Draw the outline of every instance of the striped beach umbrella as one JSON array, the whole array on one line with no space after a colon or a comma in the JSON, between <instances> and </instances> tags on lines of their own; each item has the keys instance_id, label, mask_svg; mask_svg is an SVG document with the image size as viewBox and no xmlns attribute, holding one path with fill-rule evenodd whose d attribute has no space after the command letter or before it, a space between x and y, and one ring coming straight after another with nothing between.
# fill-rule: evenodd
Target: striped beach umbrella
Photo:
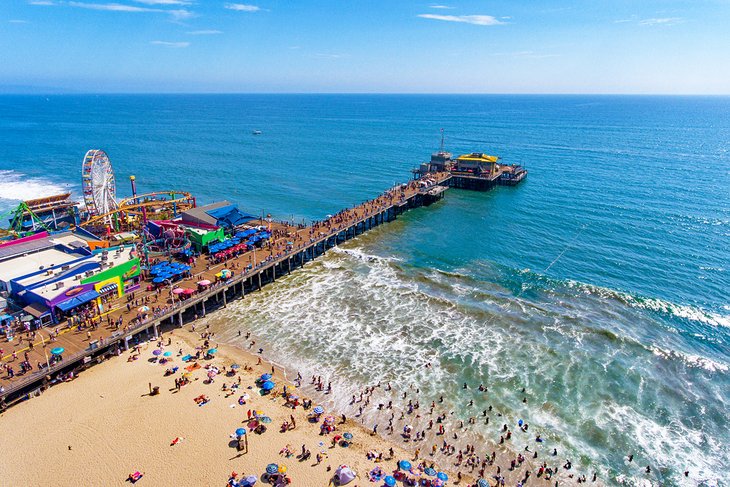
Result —
<instances>
[{"instance_id":1,"label":"striped beach umbrella","mask_svg":"<svg viewBox=\"0 0 730 487\"><path fill-rule=\"evenodd\" d=\"M277 464L272 463L272 464L267 465L266 470L266 471L269 475L273 475L278 473L279 467Z\"/></svg>"},{"instance_id":2,"label":"striped beach umbrella","mask_svg":"<svg viewBox=\"0 0 730 487\"><path fill-rule=\"evenodd\" d=\"M323 414L324 412L324 408L321 406L316 406L313 410L314 413L317 414Z\"/></svg>"}]
</instances>

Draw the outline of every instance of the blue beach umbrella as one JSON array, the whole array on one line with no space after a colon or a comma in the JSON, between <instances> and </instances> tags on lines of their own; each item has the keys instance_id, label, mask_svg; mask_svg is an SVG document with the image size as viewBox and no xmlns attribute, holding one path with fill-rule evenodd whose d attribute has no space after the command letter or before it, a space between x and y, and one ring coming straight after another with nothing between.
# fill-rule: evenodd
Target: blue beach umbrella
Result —
<instances>
[{"instance_id":1,"label":"blue beach umbrella","mask_svg":"<svg viewBox=\"0 0 730 487\"><path fill-rule=\"evenodd\" d=\"M172 352L168 351L166 353L165 351L163 355L164 357L168 357L172 356Z\"/></svg>"},{"instance_id":2,"label":"blue beach umbrella","mask_svg":"<svg viewBox=\"0 0 730 487\"><path fill-rule=\"evenodd\" d=\"M260 379L262 381L266 381L272 378L271 374L266 373L262 375L261 374Z\"/></svg>"},{"instance_id":3,"label":"blue beach umbrella","mask_svg":"<svg viewBox=\"0 0 730 487\"><path fill-rule=\"evenodd\" d=\"M63 353L65 350L64 348L60 347L56 347L51 350L51 354L55 355L59 355Z\"/></svg>"},{"instance_id":4,"label":"blue beach umbrella","mask_svg":"<svg viewBox=\"0 0 730 487\"><path fill-rule=\"evenodd\" d=\"M239 482L239 487L253 487L257 481L257 477L252 475L248 476L244 479Z\"/></svg>"},{"instance_id":5,"label":"blue beach umbrella","mask_svg":"<svg viewBox=\"0 0 730 487\"><path fill-rule=\"evenodd\" d=\"M437 477L438 479L444 481L445 483L448 479L448 475L443 472L438 472Z\"/></svg>"},{"instance_id":6,"label":"blue beach umbrella","mask_svg":"<svg viewBox=\"0 0 730 487\"><path fill-rule=\"evenodd\" d=\"M163 283L165 280L165 278L161 277L155 277L152 282L155 283Z\"/></svg>"},{"instance_id":7,"label":"blue beach umbrella","mask_svg":"<svg viewBox=\"0 0 730 487\"><path fill-rule=\"evenodd\" d=\"M436 476L437 473L436 470L430 467L429 467L424 470L424 473L429 476Z\"/></svg>"},{"instance_id":8,"label":"blue beach umbrella","mask_svg":"<svg viewBox=\"0 0 730 487\"><path fill-rule=\"evenodd\" d=\"M317 414L323 414L324 412L324 410L322 406L316 406L313 410L314 413Z\"/></svg>"},{"instance_id":9,"label":"blue beach umbrella","mask_svg":"<svg viewBox=\"0 0 730 487\"><path fill-rule=\"evenodd\" d=\"M266 390L267 391L271 390L275 387L275 383L271 381L265 381L262 385L262 389Z\"/></svg>"},{"instance_id":10,"label":"blue beach umbrella","mask_svg":"<svg viewBox=\"0 0 730 487\"><path fill-rule=\"evenodd\" d=\"M347 440L352 440L353 436L351 433L347 432L346 431L343 435L343 437Z\"/></svg>"},{"instance_id":11,"label":"blue beach umbrella","mask_svg":"<svg viewBox=\"0 0 730 487\"><path fill-rule=\"evenodd\" d=\"M477 483L477 487L490 487L490 486L487 480L483 479L479 479Z\"/></svg>"},{"instance_id":12,"label":"blue beach umbrella","mask_svg":"<svg viewBox=\"0 0 730 487\"><path fill-rule=\"evenodd\" d=\"M246 429L244 428L239 428L235 430L236 437L237 436L242 436L246 434Z\"/></svg>"},{"instance_id":13,"label":"blue beach umbrella","mask_svg":"<svg viewBox=\"0 0 730 487\"><path fill-rule=\"evenodd\" d=\"M216 348L212 348L207 351L207 353L210 355L215 355L213 354L217 353L217 349Z\"/></svg>"},{"instance_id":14,"label":"blue beach umbrella","mask_svg":"<svg viewBox=\"0 0 730 487\"><path fill-rule=\"evenodd\" d=\"M273 463L266 466L266 472L271 475L277 474L279 469L278 465Z\"/></svg>"},{"instance_id":15,"label":"blue beach umbrella","mask_svg":"<svg viewBox=\"0 0 730 487\"><path fill-rule=\"evenodd\" d=\"M387 476L384 478L384 482L388 487L392 487L395 486L396 482L395 478L392 476Z\"/></svg>"},{"instance_id":16,"label":"blue beach umbrella","mask_svg":"<svg viewBox=\"0 0 730 487\"><path fill-rule=\"evenodd\" d=\"M399 463L399 467L403 470L410 470L412 466L411 467L411 463L407 460L401 460Z\"/></svg>"}]
</instances>

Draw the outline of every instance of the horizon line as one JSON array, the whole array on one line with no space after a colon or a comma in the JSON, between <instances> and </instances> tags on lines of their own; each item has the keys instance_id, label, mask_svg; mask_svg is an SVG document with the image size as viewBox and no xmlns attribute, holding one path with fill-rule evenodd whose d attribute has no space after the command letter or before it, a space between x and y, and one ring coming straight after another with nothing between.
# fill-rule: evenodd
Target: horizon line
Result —
<instances>
[{"instance_id":1,"label":"horizon line","mask_svg":"<svg viewBox=\"0 0 730 487\"><path fill-rule=\"evenodd\" d=\"M188 95L349 95L353 96L362 95L405 96L655 96L678 97L729 97L730 93L672 93L650 92L641 93L625 92L590 93L574 92L429 92L395 92L341 91L282 91L278 92L270 91L178 91L168 92L146 91L35 91L31 89L26 92L20 91L0 92L0 96L80 96L103 95L146 95L165 96Z\"/></svg>"}]
</instances>

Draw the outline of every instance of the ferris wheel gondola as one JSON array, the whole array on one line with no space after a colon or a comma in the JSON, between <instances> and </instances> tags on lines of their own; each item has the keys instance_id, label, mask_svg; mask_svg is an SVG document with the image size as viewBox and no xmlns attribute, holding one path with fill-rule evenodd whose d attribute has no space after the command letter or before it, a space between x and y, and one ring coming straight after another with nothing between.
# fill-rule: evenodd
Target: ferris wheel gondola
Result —
<instances>
[{"instance_id":1,"label":"ferris wheel gondola","mask_svg":"<svg viewBox=\"0 0 730 487\"><path fill-rule=\"evenodd\" d=\"M116 199L116 192L115 179L111 164L107 155L103 150L89 150L85 155L82 166L82 186L85 205L90 217L102 215L109 213L118 208L118 203Z\"/></svg>"}]
</instances>

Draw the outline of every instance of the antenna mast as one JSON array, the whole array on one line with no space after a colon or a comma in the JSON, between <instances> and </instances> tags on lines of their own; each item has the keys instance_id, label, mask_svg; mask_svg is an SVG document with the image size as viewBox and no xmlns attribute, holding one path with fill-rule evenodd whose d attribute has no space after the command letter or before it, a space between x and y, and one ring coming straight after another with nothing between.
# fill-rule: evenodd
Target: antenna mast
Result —
<instances>
[{"instance_id":1,"label":"antenna mast","mask_svg":"<svg viewBox=\"0 0 730 487\"><path fill-rule=\"evenodd\" d=\"M442 128L440 129L441 133L441 137L440 152L443 153L444 151L444 129Z\"/></svg>"}]
</instances>

